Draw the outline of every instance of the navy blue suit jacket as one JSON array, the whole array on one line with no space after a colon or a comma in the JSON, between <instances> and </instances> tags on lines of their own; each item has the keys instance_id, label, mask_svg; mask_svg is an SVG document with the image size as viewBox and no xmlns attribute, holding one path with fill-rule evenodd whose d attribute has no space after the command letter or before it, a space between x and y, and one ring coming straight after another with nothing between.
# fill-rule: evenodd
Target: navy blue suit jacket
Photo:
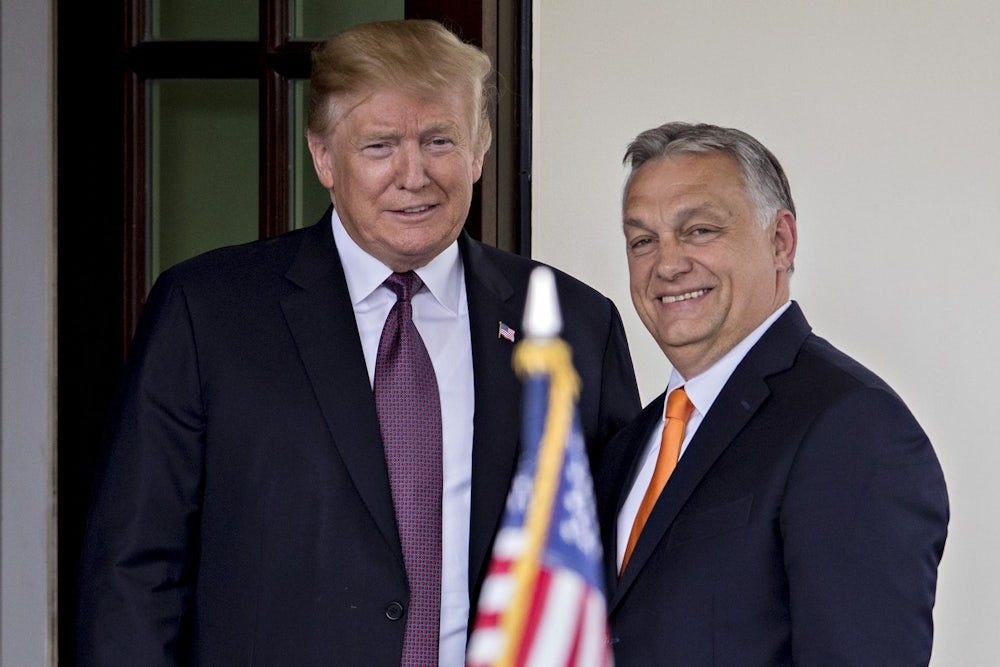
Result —
<instances>
[{"instance_id":1,"label":"navy blue suit jacket","mask_svg":"<svg viewBox=\"0 0 1000 667\"><path fill-rule=\"evenodd\" d=\"M407 602L408 590L373 396L353 312L327 213L317 225L273 239L214 251L165 271L151 292L129 355L123 389L112 414L81 564L78 649L81 664L120 665L178 664L399 664L405 618L389 608ZM520 426L520 388L510 363L513 344L497 335L499 321L519 330L528 276L537 263L480 244L463 235L459 241L466 279L475 385L471 535L469 558L470 597L474 608L515 464ZM556 272L566 330L582 380L580 411L591 457L596 458L607 441L639 411L638 393L619 315L612 303L584 284Z\"/></svg>"},{"instance_id":2,"label":"navy blue suit jacket","mask_svg":"<svg viewBox=\"0 0 1000 667\"><path fill-rule=\"evenodd\" d=\"M943 474L929 440L898 396L879 378L814 334L794 302L740 363L707 414L657 502L620 581L615 574L616 518L634 477L639 455L663 413L662 395L609 444L598 482L599 510L606 552L612 644L619 665L924 665L930 657L937 568L945 542L949 510Z\"/></svg>"}]
</instances>

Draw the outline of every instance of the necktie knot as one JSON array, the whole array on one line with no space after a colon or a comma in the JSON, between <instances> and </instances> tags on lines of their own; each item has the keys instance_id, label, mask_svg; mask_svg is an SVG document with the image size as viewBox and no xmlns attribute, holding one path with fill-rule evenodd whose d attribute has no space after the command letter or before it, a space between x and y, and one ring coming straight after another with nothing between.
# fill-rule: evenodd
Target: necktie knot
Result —
<instances>
[{"instance_id":1,"label":"necktie knot","mask_svg":"<svg viewBox=\"0 0 1000 667\"><path fill-rule=\"evenodd\" d=\"M420 289L423 284L418 275L414 271L409 271L404 273L392 273L383 283L396 294L398 300L409 301L416 292Z\"/></svg>"},{"instance_id":2,"label":"necktie knot","mask_svg":"<svg viewBox=\"0 0 1000 667\"><path fill-rule=\"evenodd\" d=\"M667 399L666 416L669 419L677 419L682 422L686 423L693 411L694 407L688 398L685 390L682 386L671 392Z\"/></svg>"}]
</instances>

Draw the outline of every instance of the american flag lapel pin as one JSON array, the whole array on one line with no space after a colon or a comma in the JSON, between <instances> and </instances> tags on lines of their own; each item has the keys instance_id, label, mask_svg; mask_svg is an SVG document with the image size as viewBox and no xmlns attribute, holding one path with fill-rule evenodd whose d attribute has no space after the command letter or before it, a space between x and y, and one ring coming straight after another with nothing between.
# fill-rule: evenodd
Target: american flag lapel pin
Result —
<instances>
[{"instance_id":1,"label":"american flag lapel pin","mask_svg":"<svg viewBox=\"0 0 1000 667\"><path fill-rule=\"evenodd\" d=\"M505 339L512 343L515 341L515 330L504 322L500 321L498 324L498 339L501 338Z\"/></svg>"}]
</instances>

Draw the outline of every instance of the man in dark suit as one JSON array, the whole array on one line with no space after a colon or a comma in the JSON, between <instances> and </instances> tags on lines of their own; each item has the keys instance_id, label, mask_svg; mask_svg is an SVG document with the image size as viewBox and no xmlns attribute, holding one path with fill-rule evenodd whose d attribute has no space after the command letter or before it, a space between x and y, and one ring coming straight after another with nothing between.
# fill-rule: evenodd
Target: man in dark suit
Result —
<instances>
[{"instance_id":1,"label":"man in dark suit","mask_svg":"<svg viewBox=\"0 0 1000 667\"><path fill-rule=\"evenodd\" d=\"M510 362L533 262L477 243L461 232L490 139L483 88L491 70L486 56L432 21L401 21L358 26L325 43L314 55L309 143L318 175L334 204L315 226L277 238L208 253L164 272L149 296L130 354L123 388L113 413L82 560L79 612L79 658L83 664L463 665L469 613L474 607L515 464L519 431L519 386ZM564 274L556 274L567 334L582 381L580 411L592 461L615 432L639 411L638 395L620 319L611 301Z\"/></svg>"},{"instance_id":2,"label":"man in dark suit","mask_svg":"<svg viewBox=\"0 0 1000 667\"><path fill-rule=\"evenodd\" d=\"M898 396L878 377L813 333L788 291L798 233L787 177L767 148L743 132L714 126L671 123L640 134L628 148L625 160L631 169L622 205L633 305L674 368L666 391L608 445L598 481L598 501L606 554L612 644L620 665L869 665L926 664L930 657L937 568L947 535L948 501L942 472L930 442Z\"/></svg>"}]
</instances>

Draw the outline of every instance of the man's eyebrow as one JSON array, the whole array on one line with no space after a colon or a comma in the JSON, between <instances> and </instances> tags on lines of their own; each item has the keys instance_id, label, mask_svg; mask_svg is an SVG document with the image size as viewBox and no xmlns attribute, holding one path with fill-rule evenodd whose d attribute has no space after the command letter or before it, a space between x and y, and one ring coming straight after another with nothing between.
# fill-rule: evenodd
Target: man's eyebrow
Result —
<instances>
[{"instance_id":1,"label":"man's eyebrow","mask_svg":"<svg viewBox=\"0 0 1000 667\"><path fill-rule=\"evenodd\" d=\"M384 129L376 128L369 131L359 134L355 140L359 143L364 143L393 140L398 139L399 133L388 128Z\"/></svg>"},{"instance_id":2,"label":"man's eyebrow","mask_svg":"<svg viewBox=\"0 0 1000 667\"><path fill-rule=\"evenodd\" d=\"M696 217L703 217L719 221L729 217L728 212L713 202L706 202L685 208L678 212L676 219L682 224L687 222Z\"/></svg>"},{"instance_id":3,"label":"man's eyebrow","mask_svg":"<svg viewBox=\"0 0 1000 667\"><path fill-rule=\"evenodd\" d=\"M455 134L459 129L456 123L442 122L423 129L420 133L421 137L425 138L429 136L440 134Z\"/></svg>"},{"instance_id":4,"label":"man's eyebrow","mask_svg":"<svg viewBox=\"0 0 1000 667\"><path fill-rule=\"evenodd\" d=\"M711 202L689 206L681 209L675 213L671 218L679 224L683 224L688 222L692 219L700 216L713 220L721 222L730 216L728 211ZM623 225L625 226L645 229L649 227L637 218L626 213L623 217Z\"/></svg>"},{"instance_id":5,"label":"man's eyebrow","mask_svg":"<svg viewBox=\"0 0 1000 667\"><path fill-rule=\"evenodd\" d=\"M633 217L625 217L622 224L626 227L631 227L641 229L647 229L647 225L646 225L639 220Z\"/></svg>"}]
</instances>

